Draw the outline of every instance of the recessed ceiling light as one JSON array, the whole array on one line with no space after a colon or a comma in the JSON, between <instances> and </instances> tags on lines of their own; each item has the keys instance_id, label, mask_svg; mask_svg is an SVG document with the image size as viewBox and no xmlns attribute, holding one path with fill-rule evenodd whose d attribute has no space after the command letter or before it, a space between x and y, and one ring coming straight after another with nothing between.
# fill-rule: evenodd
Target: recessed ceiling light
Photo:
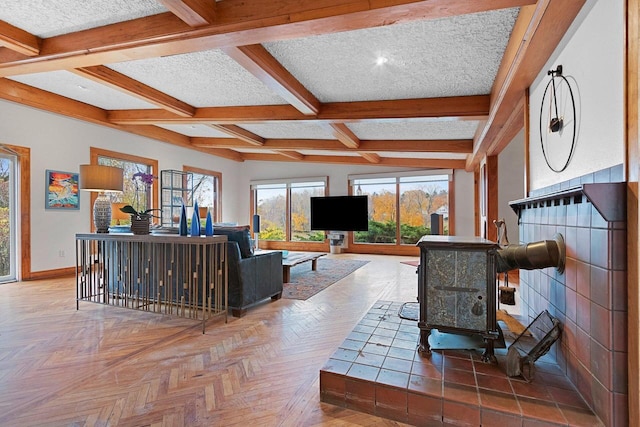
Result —
<instances>
[{"instance_id":1,"label":"recessed ceiling light","mask_svg":"<svg viewBox=\"0 0 640 427\"><path fill-rule=\"evenodd\" d=\"M77 87L81 90L85 90L85 91L89 89L87 87L82 85L78 85Z\"/></svg>"},{"instance_id":2,"label":"recessed ceiling light","mask_svg":"<svg viewBox=\"0 0 640 427\"><path fill-rule=\"evenodd\" d=\"M383 56L378 56L376 60L376 65L380 66L388 62L388 58L387 58Z\"/></svg>"}]
</instances>

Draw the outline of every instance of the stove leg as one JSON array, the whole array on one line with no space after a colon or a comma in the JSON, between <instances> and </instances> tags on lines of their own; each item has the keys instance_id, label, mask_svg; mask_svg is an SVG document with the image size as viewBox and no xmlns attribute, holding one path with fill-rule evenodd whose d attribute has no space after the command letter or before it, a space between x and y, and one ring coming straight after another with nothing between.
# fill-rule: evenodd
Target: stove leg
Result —
<instances>
[{"instance_id":1,"label":"stove leg","mask_svg":"<svg viewBox=\"0 0 640 427\"><path fill-rule=\"evenodd\" d=\"M485 346L485 350L481 357L482 362L487 363L497 364L497 358L495 357L494 350L494 340L492 339L488 339L484 339L486 345Z\"/></svg>"},{"instance_id":2,"label":"stove leg","mask_svg":"<svg viewBox=\"0 0 640 427\"><path fill-rule=\"evenodd\" d=\"M428 339L430 335L431 331L429 329L425 330L426 329L421 329L420 332L420 341L418 349L420 356L425 357L430 357L431 355L430 345Z\"/></svg>"}]
</instances>

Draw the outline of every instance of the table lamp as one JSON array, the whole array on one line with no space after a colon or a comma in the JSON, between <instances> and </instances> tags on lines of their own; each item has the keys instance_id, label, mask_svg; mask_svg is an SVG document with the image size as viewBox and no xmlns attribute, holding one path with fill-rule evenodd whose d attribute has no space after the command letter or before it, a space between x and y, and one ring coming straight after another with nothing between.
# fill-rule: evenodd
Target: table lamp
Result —
<instances>
[{"instance_id":1,"label":"table lamp","mask_svg":"<svg viewBox=\"0 0 640 427\"><path fill-rule=\"evenodd\" d=\"M93 218L95 227L97 233L108 233L112 212L110 199L107 197L106 192L123 192L123 169L111 166L97 165L80 165L79 170L79 186L82 190L99 193L93 205Z\"/></svg>"}]
</instances>

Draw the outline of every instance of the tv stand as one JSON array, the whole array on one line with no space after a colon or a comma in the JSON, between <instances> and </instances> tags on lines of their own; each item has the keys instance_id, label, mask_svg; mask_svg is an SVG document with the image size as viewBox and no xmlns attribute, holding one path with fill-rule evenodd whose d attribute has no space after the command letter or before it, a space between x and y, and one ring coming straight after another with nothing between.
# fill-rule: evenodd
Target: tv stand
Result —
<instances>
[{"instance_id":1,"label":"tv stand","mask_svg":"<svg viewBox=\"0 0 640 427\"><path fill-rule=\"evenodd\" d=\"M343 233L333 232L327 235L330 242L330 252L333 254L338 254L342 252L342 246L344 242L345 235Z\"/></svg>"}]
</instances>

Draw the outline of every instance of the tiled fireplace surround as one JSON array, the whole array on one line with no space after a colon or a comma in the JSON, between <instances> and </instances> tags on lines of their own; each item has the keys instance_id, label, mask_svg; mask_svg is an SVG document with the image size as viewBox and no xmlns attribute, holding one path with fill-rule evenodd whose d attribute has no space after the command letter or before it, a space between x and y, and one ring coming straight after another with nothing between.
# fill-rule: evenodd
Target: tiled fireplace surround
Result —
<instances>
[{"instance_id":1,"label":"tiled fireplace surround","mask_svg":"<svg viewBox=\"0 0 640 427\"><path fill-rule=\"evenodd\" d=\"M627 377L627 302L625 184L615 184L603 188L606 197L599 206L583 194L563 197L571 189L602 183L616 183L622 181L622 165L584 176L584 177L533 192L530 199L542 198L547 200L521 204L519 230L521 243L550 239L556 233L562 233L566 243L566 268L563 275L551 268L520 272L520 288L523 314L529 319L546 309L561 321L563 329L560 345L552 347L551 354L584 399L607 426L628 426ZM549 197L557 193L559 197Z\"/></svg>"},{"instance_id":2,"label":"tiled fireplace surround","mask_svg":"<svg viewBox=\"0 0 640 427\"><path fill-rule=\"evenodd\" d=\"M543 240L552 240L555 233L562 233L566 243L566 268L562 275L552 268L520 272L520 298L523 323L531 321L545 309L562 322L563 332L560 340L544 358L557 364L556 370L573 384L584 400L606 426L628 426L627 379L627 307L625 186L622 182L622 166L617 166L533 192L530 197L511 204L520 215L519 228L521 244ZM364 368L355 361L352 365L332 357L321 372L321 395L324 401L422 425L433 425L428 419L440 414L470 408L450 402L443 406L416 407L414 399L421 396L411 393L412 388L425 389L425 384L410 380L408 389L396 397L393 405L384 402L389 396L370 396L374 389L388 392L384 378L368 385L357 380L366 377L362 372L355 373L355 381L345 381L341 369L348 370L349 366ZM514 412L524 417L516 425L543 425L532 421L540 410L548 411L548 422L554 419L553 404L545 409L532 407L529 422L525 420L529 405L535 401L518 397L519 409L508 408L507 401L496 403L486 399L492 387L485 388L478 382L488 368L476 363L471 356L477 379L474 383L484 406L486 400L490 409L482 408L479 414L460 419L476 419L483 425L511 425L506 419L488 421L488 417ZM539 380L532 383L534 391L539 392L545 387L543 378L551 381L554 399L559 402L569 399L571 393L558 376L542 374ZM381 310L374 308L353 331L352 335L362 335L363 323L372 322L384 331L389 321L400 322L396 325L404 335L418 328L405 326L393 316L378 324ZM559 405L568 425L592 425L592 421L581 412L581 421L571 420L576 414L571 406ZM433 395L444 393L445 399L454 392L436 381ZM413 356L412 374L416 366L424 370L437 363L416 362L417 356ZM384 407L401 407L400 400L404 403L404 415L398 411L385 415ZM470 363L456 358L468 358L455 354L443 356L459 363ZM404 357L395 353L383 359L397 362ZM349 385L366 387L359 392L349 391ZM389 352L414 351L391 346ZM384 363L378 371L389 374L394 368L384 369ZM529 390L521 394L542 398ZM365 344L364 352L370 346L380 345L376 342ZM414 348L414 342L397 340ZM516 381L511 381L513 388L523 386ZM374 329L372 338L382 339ZM355 343L350 335L344 343ZM552 365L541 363L540 370ZM340 347L336 353L350 351ZM457 375L461 375L460 369L452 369ZM423 413L416 419L411 413Z\"/></svg>"}]
</instances>

